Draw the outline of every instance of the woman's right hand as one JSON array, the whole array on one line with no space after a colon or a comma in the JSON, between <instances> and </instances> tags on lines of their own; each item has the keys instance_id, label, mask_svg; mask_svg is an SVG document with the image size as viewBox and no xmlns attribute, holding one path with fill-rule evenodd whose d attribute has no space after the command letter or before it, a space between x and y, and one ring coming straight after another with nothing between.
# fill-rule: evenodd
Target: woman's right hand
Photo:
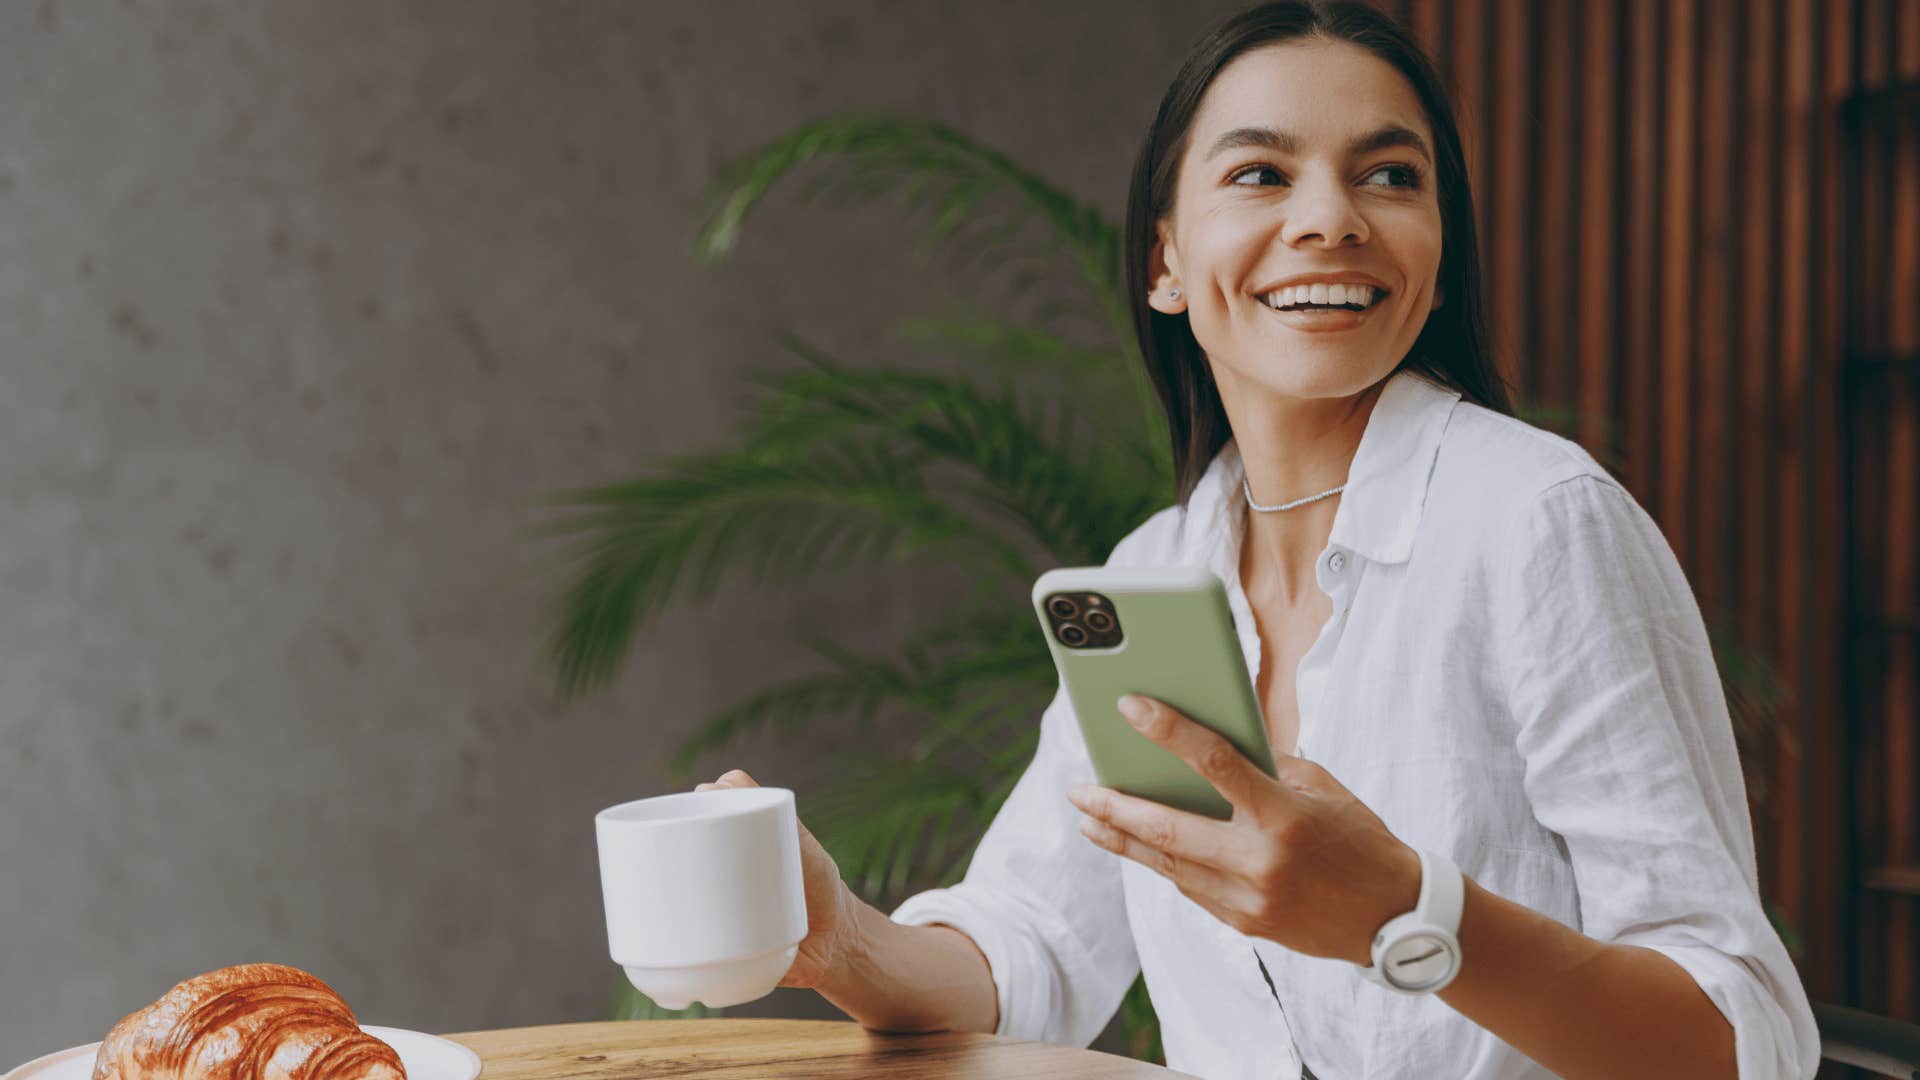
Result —
<instances>
[{"instance_id":1,"label":"woman's right hand","mask_svg":"<svg viewBox=\"0 0 1920 1080\"><path fill-rule=\"evenodd\" d=\"M859 902L842 880L835 861L802 822L798 825L808 929L795 958L779 987L817 988L829 979L848 960L854 927L855 905ZM736 768L715 781L697 784L696 791L724 788L750 788L759 786L747 773Z\"/></svg>"}]
</instances>

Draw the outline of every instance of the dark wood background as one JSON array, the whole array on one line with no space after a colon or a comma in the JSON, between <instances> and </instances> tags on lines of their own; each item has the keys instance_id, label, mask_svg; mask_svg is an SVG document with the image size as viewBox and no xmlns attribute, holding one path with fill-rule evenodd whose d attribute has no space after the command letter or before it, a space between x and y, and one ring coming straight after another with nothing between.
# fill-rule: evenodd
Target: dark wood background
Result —
<instances>
[{"instance_id":1,"label":"dark wood background","mask_svg":"<svg viewBox=\"0 0 1920 1080\"><path fill-rule=\"evenodd\" d=\"M1811 995L1917 1021L1915 916L1920 900L1920 813L1916 813L1916 672L1920 667L1920 512L1920 361L1920 98L1876 97L1854 135L1842 120L1848 98L1920 77L1920 0L1649 0L1528 3L1524 0L1386 0L1434 53L1455 89L1476 194L1493 317L1505 367L1523 403L1575 412L1567 429L1607 462L1663 526L1711 623L1773 666L1787 696L1755 755L1755 823L1762 890L1802 940L1799 962ZM1857 170L1847 168L1848 145L1860 147ZM1850 206L1860 241L1847 240Z\"/></svg>"}]
</instances>

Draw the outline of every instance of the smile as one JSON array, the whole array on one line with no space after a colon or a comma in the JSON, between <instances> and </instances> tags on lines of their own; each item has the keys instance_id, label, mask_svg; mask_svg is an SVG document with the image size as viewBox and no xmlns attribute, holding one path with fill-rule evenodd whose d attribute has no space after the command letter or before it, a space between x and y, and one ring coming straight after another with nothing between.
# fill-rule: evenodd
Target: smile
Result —
<instances>
[{"instance_id":1,"label":"smile","mask_svg":"<svg viewBox=\"0 0 1920 1080\"><path fill-rule=\"evenodd\" d=\"M1264 303L1278 311L1322 309L1328 308L1355 311L1367 310L1388 294L1385 290L1362 284L1334 284L1317 283L1279 288L1258 298Z\"/></svg>"},{"instance_id":2,"label":"smile","mask_svg":"<svg viewBox=\"0 0 1920 1080\"><path fill-rule=\"evenodd\" d=\"M1277 308L1264 301L1260 305L1293 330L1304 332L1335 332L1353 329L1364 325L1381 306L1380 300L1386 295L1380 292L1364 307L1349 303L1340 306L1311 304L1284 309Z\"/></svg>"}]
</instances>

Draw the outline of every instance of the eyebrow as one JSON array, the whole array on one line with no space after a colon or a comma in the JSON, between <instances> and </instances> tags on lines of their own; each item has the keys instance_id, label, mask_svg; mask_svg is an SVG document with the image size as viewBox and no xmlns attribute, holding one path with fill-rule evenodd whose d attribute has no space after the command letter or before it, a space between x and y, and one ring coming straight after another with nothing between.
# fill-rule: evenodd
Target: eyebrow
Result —
<instances>
[{"instance_id":1,"label":"eyebrow","mask_svg":"<svg viewBox=\"0 0 1920 1080\"><path fill-rule=\"evenodd\" d=\"M1215 141L1206 156L1209 161L1227 151L1245 147L1259 147L1287 155L1298 155L1301 139L1292 133L1266 127L1239 127L1226 132ZM1432 161L1432 155L1419 133L1399 125L1388 125L1358 137L1348 145L1349 155L1361 155L1389 147L1404 146L1415 150Z\"/></svg>"}]
</instances>

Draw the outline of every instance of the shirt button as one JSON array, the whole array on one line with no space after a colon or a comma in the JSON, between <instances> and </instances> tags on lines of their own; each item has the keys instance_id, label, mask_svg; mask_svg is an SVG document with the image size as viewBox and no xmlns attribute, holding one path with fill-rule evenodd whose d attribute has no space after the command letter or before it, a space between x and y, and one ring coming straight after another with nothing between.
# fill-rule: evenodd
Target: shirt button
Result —
<instances>
[{"instance_id":1,"label":"shirt button","mask_svg":"<svg viewBox=\"0 0 1920 1080\"><path fill-rule=\"evenodd\" d=\"M1330 571L1336 574L1342 573L1346 565L1346 560L1344 555L1340 551L1335 551L1328 556L1327 565Z\"/></svg>"}]
</instances>

